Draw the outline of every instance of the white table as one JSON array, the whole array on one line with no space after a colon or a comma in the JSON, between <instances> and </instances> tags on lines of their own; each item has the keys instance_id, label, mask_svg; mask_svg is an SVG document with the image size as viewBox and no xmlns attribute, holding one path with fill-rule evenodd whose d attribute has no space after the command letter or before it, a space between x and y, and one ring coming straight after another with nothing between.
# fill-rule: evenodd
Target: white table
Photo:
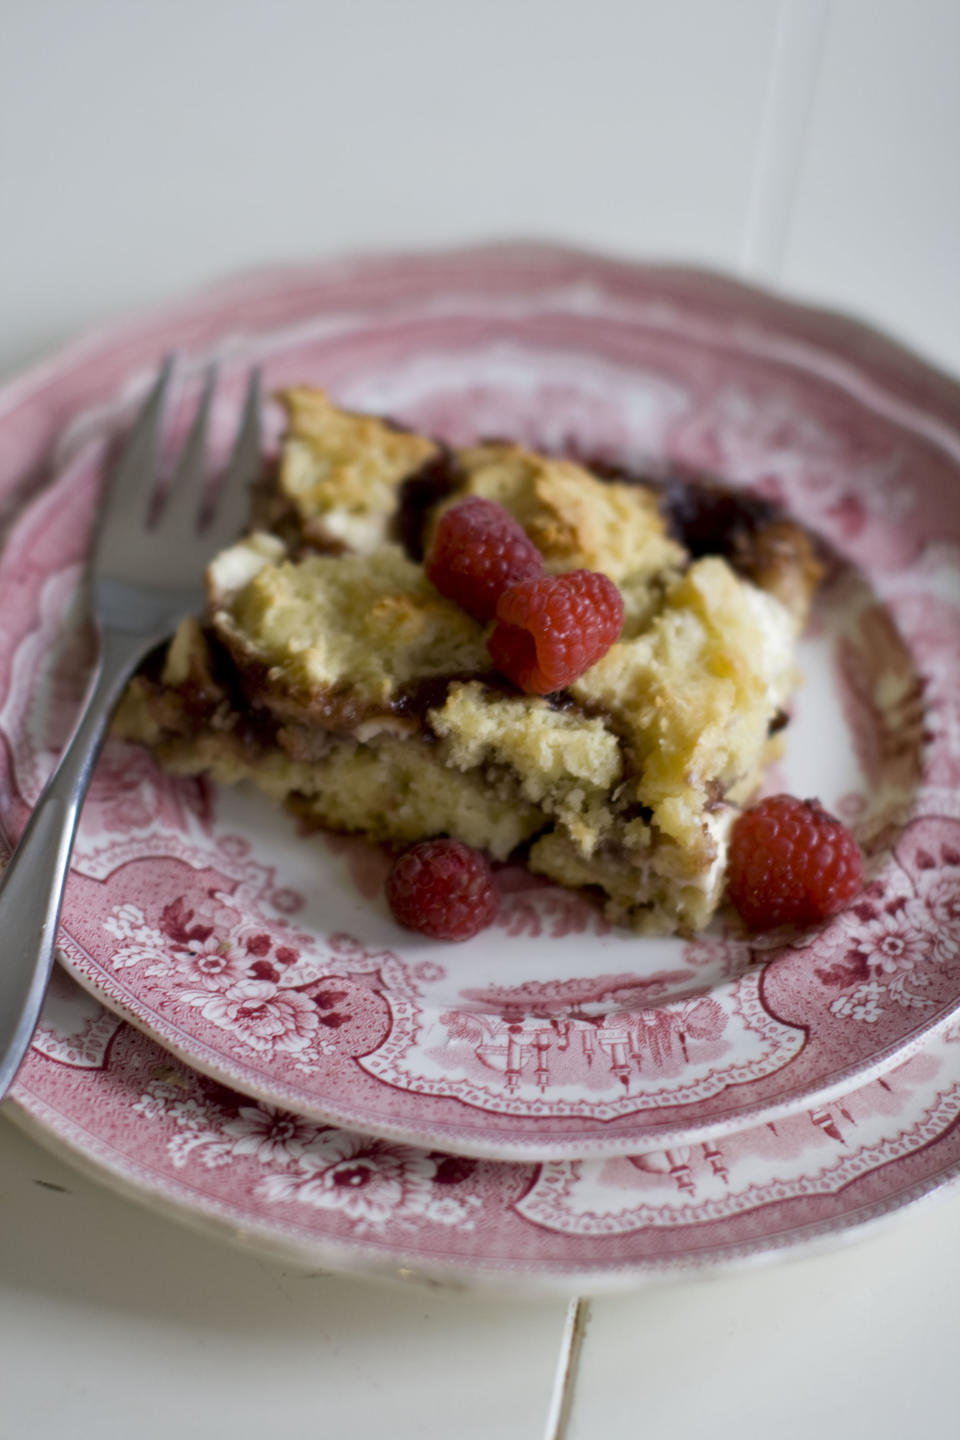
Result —
<instances>
[{"instance_id":1,"label":"white table","mask_svg":"<svg viewBox=\"0 0 960 1440\"><path fill-rule=\"evenodd\" d=\"M246 1440L272 1434L402 1440L542 1440L553 1405L566 1313L565 1304L493 1301L395 1289L287 1270L203 1238L110 1195L0 1121L0 1373L3 1377L0 1438L137 1440ZM640 1434L682 1440L714 1435L898 1439L912 1432L955 1435L956 1338L960 1330L960 1193L953 1191L892 1221L885 1232L832 1254L706 1282L678 1284L591 1303L566 1440L626 1440Z\"/></svg>"},{"instance_id":2,"label":"white table","mask_svg":"<svg viewBox=\"0 0 960 1440\"><path fill-rule=\"evenodd\" d=\"M227 0L4 0L0 15L0 372L9 373L79 327L241 266L362 246L432 243L492 234L550 234L635 254L679 256L733 269L872 317L960 371L960 9L955 0L621 0L351 1ZM0 1119L0 1439L303 1435L392 1439L559 1436L556 1380L564 1372L566 1305L475 1301L296 1274L196 1236L90 1184ZM953 1434L956 1335L960 1332L960 1192L908 1212L861 1245L809 1260L592 1304L571 1392L567 1440L752 1435Z\"/></svg>"}]
</instances>

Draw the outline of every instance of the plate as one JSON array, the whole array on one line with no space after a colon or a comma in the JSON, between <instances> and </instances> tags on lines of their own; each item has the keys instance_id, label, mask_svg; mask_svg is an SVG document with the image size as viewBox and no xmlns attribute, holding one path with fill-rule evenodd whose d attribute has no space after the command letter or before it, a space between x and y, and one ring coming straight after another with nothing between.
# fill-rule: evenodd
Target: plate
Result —
<instances>
[{"instance_id":1,"label":"plate","mask_svg":"<svg viewBox=\"0 0 960 1440\"><path fill-rule=\"evenodd\" d=\"M410 1280L538 1295L605 1292L835 1244L957 1177L960 1172L960 1027L955 1025L884 1077L835 1102L716 1141L629 1158L536 1164L469 1159L327 1127L253 1102L195 1073L94 1001L58 970L35 1042L5 1112L97 1177L153 1207L291 1263Z\"/></svg>"},{"instance_id":2,"label":"plate","mask_svg":"<svg viewBox=\"0 0 960 1440\"><path fill-rule=\"evenodd\" d=\"M322 381L345 403L391 414L458 441L493 433L640 466L705 470L778 499L821 536L835 559L800 660L805 673L775 787L818 796L853 824L869 858L869 884L860 903L824 929L751 943L720 929L694 942L646 940L608 927L586 900L506 869L499 926L466 946L427 943L395 927L382 900L384 855L354 840L300 836L293 821L256 796L170 779L137 749L109 747L84 814L63 916L62 955L79 982L192 1066L236 1089L297 1113L401 1141L482 1157L543 1160L632 1153L708 1139L827 1100L888 1070L958 1011L960 984L960 390L869 331L709 276L629 266L553 249L510 247L268 273L92 341L6 393L0 416L0 496L46 463L52 482L19 518L0 562L0 728L8 744L0 819L16 835L51 765L82 689L90 646L82 625L65 623L78 588L103 452L148 382L157 354L176 345L197 364L215 350L225 365L217 433L230 434L246 364L257 359L271 384Z\"/></svg>"}]
</instances>

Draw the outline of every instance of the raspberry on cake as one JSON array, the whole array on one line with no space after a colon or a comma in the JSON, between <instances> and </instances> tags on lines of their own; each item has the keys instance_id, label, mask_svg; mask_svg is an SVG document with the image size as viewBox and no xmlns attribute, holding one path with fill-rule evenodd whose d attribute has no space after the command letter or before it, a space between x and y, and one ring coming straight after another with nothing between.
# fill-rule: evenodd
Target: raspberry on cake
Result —
<instances>
[{"instance_id":1,"label":"raspberry on cake","mask_svg":"<svg viewBox=\"0 0 960 1440\"><path fill-rule=\"evenodd\" d=\"M794 682L793 645L816 581L817 565L804 533L779 517L753 515L746 539L710 554L699 535L690 549L659 488L499 443L455 451L372 418L341 413L319 392L301 389L284 396L290 422L278 467L267 472L255 502L253 532L213 560L208 577L209 613L183 625L169 647L133 680L116 719L117 733L150 745L163 764L228 782L250 780L315 824L401 845L449 837L501 861L512 856L564 886L587 887L605 898L610 915L643 928L692 931L707 923L723 892L730 828L780 743L773 731ZM464 586L431 583L430 555L440 553L460 507L484 518L484 595L463 608ZM496 638L510 632L537 655L529 684ZM568 653L551 630L553 611L573 622Z\"/></svg>"},{"instance_id":2,"label":"raspberry on cake","mask_svg":"<svg viewBox=\"0 0 960 1440\"><path fill-rule=\"evenodd\" d=\"M485 621L494 618L500 596L508 587L540 575L543 569L543 558L518 521L499 504L479 497L470 497L460 501L442 515L436 527L426 562L427 575L440 592L460 605L478 620Z\"/></svg>"},{"instance_id":3,"label":"raspberry on cake","mask_svg":"<svg viewBox=\"0 0 960 1440\"><path fill-rule=\"evenodd\" d=\"M812 925L840 911L859 893L863 880L863 858L854 836L816 800L801 800L784 793L766 798L740 816L733 826L727 884L730 898L747 927L758 932L785 924Z\"/></svg>"},{"instance_id":4,"label":"raspberry on cake","mask_svg":"<svg viewBox=\"0 0 960 1440\"><path fill-rule=\"evenodd\" d=\"M440 940L461 941L471 938L492 923L498 910L498 898L489 864L481 853L452 838L426 841L413 846L394 862L386 883L387 899L395 918L404 926Z\"/></svg>"},{"instance_id":5,"label":"raspberry on cake","mask_svg":"<svg viewBox=\"0 0 960 1440\"><path fill-rule=\"evenodd\" d=\"M579 678L614 645L623 630L624 608L620 593L609 577L598 572L579 570L556 576L542 576L512 585L500 596L496 609L497 623L488 641L488 649L498 670L510 678L525 692L543 695L561 691Z\"/></svg>"}]
</instances>

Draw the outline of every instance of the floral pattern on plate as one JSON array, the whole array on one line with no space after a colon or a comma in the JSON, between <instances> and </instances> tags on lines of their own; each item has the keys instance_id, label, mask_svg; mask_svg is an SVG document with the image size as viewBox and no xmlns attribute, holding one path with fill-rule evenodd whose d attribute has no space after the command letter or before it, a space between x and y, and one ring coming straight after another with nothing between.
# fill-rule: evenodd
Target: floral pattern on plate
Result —
<instances>
[{"instance_id":1,"label":"floral pattern on plate","mask_svg":"<svg viewBox=\"0 0 960 1440\"><path fill-rule=\"evenodd\" d=\"M664 469L706 469L781 500L821 535L835 559L800 659L804 673L775 786L821 797L853 823L869 857L869 883L860 904L821 930L748 942L721 927L694 942L642 940L610 927L587 901L511 869L500 873L504 902L496 929L463 947L426 944L395 927L382 902L383 855L351 839L303 836L265 800L163 775L143 752L108 746L84 815L64 916L62 951L75 976L107 1003L206 1074L277 1107L410 1143L479 1156L556 1160L697 1143L822 1102L889 1069L953 1016L959 1003L960 747L960 401L956 388L870 333L708 277L625 266L559 251L508 248L290 272L242 283L105 339L9 391L0 423L0 495L17 495L27 469L50 459L54 415L73 422L51 454L55 482L21 517L0 560L0 603L11 620L0 637L0 723L11 761L0 781L0 817L15 835L52 764L84 682L91 647L82 625L63 626L81 572L103 450L165 347L226 357L218 433L228 436L245 365L256 357L272 385L320 379L346 403L377 409L461 441L492 430L549 447Z\"/></svg>"},{"instance_id":2,"label":"floral pattern on plate","mask_svg":"<svg viewBox=\"0 0 960 1440\"><path fill-rule=\"evenodd\" d=\"M35 1042L16 1083L9 1114L107 1181L159 1209L220 1231L293 1263L457 1285L491 1286L530 1295L623 1289L654 1279L768 1257L854 1232L957 1177L960 1163L960 1026L947 1030L886 1076L827 1105L706 1143L629 1157L531 1164L482 1161L347 1132L255 1103L190 1070L102 1007L58 969Z\"/></svg>"}]
</instances>

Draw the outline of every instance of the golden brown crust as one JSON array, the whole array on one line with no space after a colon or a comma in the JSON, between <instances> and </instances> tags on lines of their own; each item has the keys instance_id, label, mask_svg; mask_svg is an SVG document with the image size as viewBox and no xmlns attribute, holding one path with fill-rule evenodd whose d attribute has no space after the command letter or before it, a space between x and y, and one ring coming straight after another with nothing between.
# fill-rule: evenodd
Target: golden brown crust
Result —
<instances>
[{"instance_id":1,"label":"golden brown crust","mask_svg":"<svg viewBox=\"0 0 960 1440\"><path fill-rule=\"evenodd\" d=\"M622 639L571 687L571 694L582 703L607 711L620 727L631 750L636 774L633 798L651 811L654 825L692 855L701 854L705 861L711 842L704 839L703 818L717 798L728 796L738 785L749 793L759 782L771 720L787 698L794 679L792 620L780 602L735 575L725 560L705 556L669 585L662 608L640 635Z\"/></svg>"},{"instance_id":2,"label":"golden brown crust","mask_svg":"<svg viewBox=\"0 0 960 1440\"><path fill-rule=\"evenodd\" d=\"M469 448L456 453L457 470L463 477L457 493L480 495L500 503L516 517L544 556L547 569L557 572L581 568L603 571L619 584L628 578L647 580L683 560L683 549L668 537L655 492L646 486L603 481L575 462L542 456L513 444L497 443Z\"/></svg>"},{"instance_id":3,"label":"golden brown crust","mask_svg":"<svg viewBox=\"0 0 960 1440\"><path fill-rule=\"evenodd\" d=\"M222 553L213 564L210 592L213 628L231 656L249 694L256 694L277 717L302 724L313 723L344 730L376 715L389 714L397 699L414 685L437 676L486 672L492 668L481 627L460 608L438 594L420 566L408 560L396 546L385 546L371 554L307 555L294 562L279 554L269 559L263 537L255 535Z\"/></svg>"},{"instance_id":4,"label":"golden brown crust","mask_svg":"<svg viewBox=\"0 0 960 1440\"><path fill-rule=\"evenodd\" d=\"M399 430L376 417L337 409L322 390L302 387L282 391L278 397L287 412L288 426L281 453L276 485L283 502L297 513L305 540L324 549L372 550L387 539L390 523L397 507L397 491L402 482L439 453L439 447L427 437Z\"/></svg>"},{"instance_id":5,"label":"golden brown crust","mask_svg":"<svg viewBox=\"0 0 960 1440\"><path fill-rule=\"evenodd\" d=\"M776 597L794 617L798 630L806 623L813 597L824 573L824 566L818 558L808 534L791 520L778 519L761 526L751 533L744 533L735 537L730 560L734 569L761 589Z\"/></svg>"}]
</instances>

